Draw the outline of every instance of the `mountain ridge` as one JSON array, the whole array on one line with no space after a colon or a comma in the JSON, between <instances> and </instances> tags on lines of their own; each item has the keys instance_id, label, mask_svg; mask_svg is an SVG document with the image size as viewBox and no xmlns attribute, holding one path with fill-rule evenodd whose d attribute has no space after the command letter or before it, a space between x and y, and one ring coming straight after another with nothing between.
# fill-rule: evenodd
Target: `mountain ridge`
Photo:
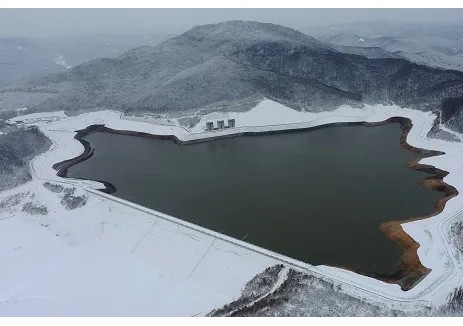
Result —
<instances>
[{"instance_id":1,"label":"mountain ridge","mask_svg":"<svg viewBox=\"0 0 463 326\"><path fill-rule=\"evenodd\" d=\"M302 108L312 111L332 109L342 104L356 105L382 103L399 105L424 110L443 110L445 119L451 127L460 129L461 114L460 101L451 101L452 108L444 106L446 99L463 97L463 72L433 68L413 63L402 58L388 57L379 53L378 57L369 58L363 55L342 52L330 45L293 29L275 24L241 21L230 21L221 23L197 26L154 47L144 46L130 50L115 58L93 60L74 67L64 72L36 79L0 90L0 95L10 92L44 92L54 95L30 107L31 111L55 110L62 109L70 111L90 110L94 108L108 108L132 112L148 112L181 114L187 112L212 110L220 104L223 110L242 102L269 98L295 108Z\"/></svg>"}]
</instances>

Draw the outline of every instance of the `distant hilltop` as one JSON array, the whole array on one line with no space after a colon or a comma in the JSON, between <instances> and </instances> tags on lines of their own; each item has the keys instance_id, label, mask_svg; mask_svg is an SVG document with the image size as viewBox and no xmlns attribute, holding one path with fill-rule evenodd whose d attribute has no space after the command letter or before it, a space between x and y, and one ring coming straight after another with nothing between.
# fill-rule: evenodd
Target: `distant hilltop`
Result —
<instances>
[{"instance_id":1,"label":"distant hilltop","mask_svg":"<svg viewBox=\"0 0 463 326\"><path fill-rule=\"evenodd\" d=\"M73 67L66 71L29 80L0 90L0 107L7 107L2 103L14 95L17 105L29 107L29 112L55 110L78 111L100 108L113 109L128 112L144 112L181 114L201 110L205 113L217 110L245 110L249 108L246 103L254 102L267 98L297 109L303 108L308 111L328 110L343 104L356 105L382 103L424 110L442 111L443 122L455 129L463 131L462 117L463 95L463 72L427 67L392 55L379 49L364 50L353 47L336 46L316 39L293 29L278 25L251 21L230 21L221 23L197 26L181 35L169 39L154 47L144 46L130 50L115 58L96 59Z\"/></svg>"}]
</instances>

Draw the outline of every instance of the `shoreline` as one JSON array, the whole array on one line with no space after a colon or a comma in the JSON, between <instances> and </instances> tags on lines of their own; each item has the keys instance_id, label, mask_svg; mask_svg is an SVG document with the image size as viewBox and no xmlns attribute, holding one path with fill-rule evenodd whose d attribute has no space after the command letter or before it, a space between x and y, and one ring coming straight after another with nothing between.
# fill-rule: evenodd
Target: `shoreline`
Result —
<instances>
[{"instance_id":1,"label":"shoreline","mask_svg":"<svg viewBox=\"0 0 463 326\"><path fill-rule=\"evenodd\" d=\"M456 188L445 183L442 179L449 173L432 166L417 162L423 158L446 154L444 152L429 150L412 146L406 142L407 136L413 125L411 119L403 117L392 117L380 122L337 122L303 128L299 128L258 132L248 131L193 140L183 141L174 135L160 135L142 132L107 128L104 124L95 124L76 131L75 139L81 142L85 151L76 157L53 164L58 176L65 178L70 167L92 157L93 151L90 144L82 138L93 132L102 132L156 139L170 140L180 145L248 135L252 136L257 135L312 131L317 129L341 126L364 126L371 127L383 125L390 123L399 123L402 131L400 139L401 145L406 149L422 155L420 159L406 164L408 168L422 171L431 175L421 182L422 186L429 189L444 192L445 196L434 203L434 209L429 215L414 217L399 221L390 221L380 224L379 228L389 239L397 244L401 250L402 269L394 274L388 274L372 273L358 270L354 270L340 266L332 266L339 268L352 271L358 274L374 278L384 282L398 284L404 292L409 290L427 275L431 270L422 265L417 251L420 246L414 239L403 230L402 223L425 219L440 214L448 200L459 194ZM105 188L99 190L109 194L115 192L116 188L109 182L94 180L103 183Z\"/></svg>"},{"instance_id":2,"label":"shoreline","mask_svg":"<svg viewBox=\"0 0 463 326\"><path fill-rule=\"evenodd\" d=\"M432 270L422 265L417 252L420 244L403 230L402 224L409 222L426 219L437 215L442 212L447 201L459 194L456 188L444 182L443 178L449 174L448 172L426 164L420 164L419 162L422 158L436 156L445 154L444 152L431 150L415 147L407 143L406 139L413 125L410 119L401 117L393 117L381 122L373 123L369 123L370 126L379 126L384 124L397 122L400 124L402 131L400 142L403 147L408 150L423 155L420 159L407 163L405 167L415 170L422 171L431 175L420 182L423 187L444 193L444 197L433 203L434 207L433 211L428 215L412 217L403 220L383 222L379 226L380 231L384 233L390 240L397 243L402 251L402 270L395 274L389 275L370 273L358 273L380 279L388 283L394 283L399 284L404 291L411 289L418 282L431 272Z\"/></svg>"}]
</instances>

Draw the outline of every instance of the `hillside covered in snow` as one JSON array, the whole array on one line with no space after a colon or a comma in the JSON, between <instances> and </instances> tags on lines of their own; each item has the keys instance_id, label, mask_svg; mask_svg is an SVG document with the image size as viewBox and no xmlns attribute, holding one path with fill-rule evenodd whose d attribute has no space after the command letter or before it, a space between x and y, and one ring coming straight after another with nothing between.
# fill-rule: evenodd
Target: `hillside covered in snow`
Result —
<instances>
[{"instance_id":1,"label":"hillside covered in snow","mask_svg":"<svg viewBox=\"0 0 463 326\"><path fill-rule=\"evenodd\" d=\"M250 109L247 103L269 98L294 108L311 111L326 110L344 104L357 105L381 103L398 105L423 110L442 110L443 122L458 130L463 128L460 124L463 82L463 72L439 69L417 64L401 58L389 57L379 50L367 54L355 49L356 54L341 52L334 46L287 27L271 24L247 21L229 21L222 23L198 26L179 36L167 40L156 46L144 46L130 50L116 58L97 59L74 67L64 72L45 76L4 88L0 90L0 107L11 108L9 101L14 97L16 107L21 103L18 99L36 95L33 103L27 102L28 112L62 110L74 112L93 110L97 108L114 109L127 112L182 113L201 110L206 111L220 107L224 110Z\"/></svg>"}]
</instances>

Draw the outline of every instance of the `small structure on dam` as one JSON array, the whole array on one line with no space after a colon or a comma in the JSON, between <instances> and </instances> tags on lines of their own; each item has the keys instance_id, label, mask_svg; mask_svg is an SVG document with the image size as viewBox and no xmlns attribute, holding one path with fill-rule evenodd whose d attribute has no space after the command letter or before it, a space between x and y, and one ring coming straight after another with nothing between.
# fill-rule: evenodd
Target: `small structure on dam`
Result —
<instances>
[{"instance_id":1,"label":"small structure on dam","mask_svg":"<svg viewBox=\"0 0 463 326\"><path fill-rule=\"evenodd\" d=\"M212 131L213 129L213 122L211 121L207 121L206 124L206 131Z\"/></svg>"},{"instance_id":2,"label":"small structure on dam","mask_svg":"<svg viewBox=\"0 0 463 326\"><path fill-rule=\"evenodd\" d=\"M228 119L228 128L234 128L235 126L235 119Z\"/></svg>"},{"instance_id":3,"label":"small structure on dam","mask_svg":"<svg viewBox=\"0 0 463 326\"><path fill-rule=\"evenodd\" d=\"M225 127L224 120L217 120L217 125L218 129L224 129Z\"/></svg>"}]
</instances>

